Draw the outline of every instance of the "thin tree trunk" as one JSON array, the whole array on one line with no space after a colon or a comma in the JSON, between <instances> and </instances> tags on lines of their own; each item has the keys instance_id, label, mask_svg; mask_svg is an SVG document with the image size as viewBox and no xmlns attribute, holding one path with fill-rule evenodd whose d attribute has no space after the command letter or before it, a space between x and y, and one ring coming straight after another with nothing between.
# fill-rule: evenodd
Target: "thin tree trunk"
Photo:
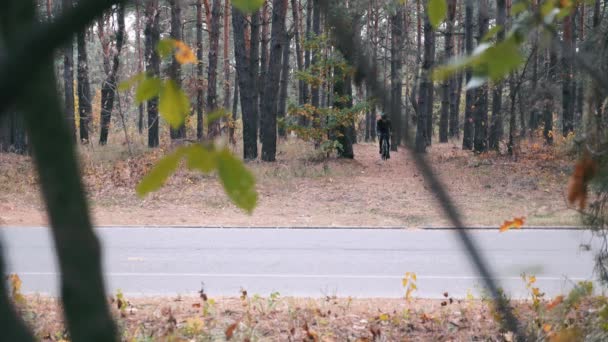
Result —
<instances>
[{"instance_id":1,"label":"thin tree trunk","mask_svg":"<svg viewBox=\"0 0 608 342\"><path fill-rule=\"evenodd\" d=\"M116 31L116 43L114 49L114 54L112 60L110 71L102 85L101 96L101 112L100 137L99 144L104 146L107 142L112 111L113 111L120 58L120 55L124 41L125 28L124 11L124 6L118 6L118 31Z\"/></svg>"},{"instance_id":2,"label":"thin tree trunk","mask_svg":"<svg viewBox=\"0 0 608 342\"><path fill-rule=\"evenodd\" d=\"M312 20L314 8L313 3L314 0L306 0L307 5L306 16L306 41L310 41L312 38ZM311 49L306 47L304 57L304 69L308 71L310 70L311 58ZM305 103L308 103L310 100L310 91L308 84L305 83L303 90L303 95ZM302 124L308 124L305 119Z\"/></svg>"},{"instance_id":3,"label":"thin tree trunk","mask_svg":"<svg viewBox=\"0 0 608 342\"><path fill-rule=\"evenodd\" d=\"M499 81L494 88L492 102L492 116L489 140L489 148L498 151L499 149L499 143L502 139L503 131L502 106L502 101L503 83ZM506 0L497 0L497 25L503 27L497 34L497 41L499 42L505 39L506 9Z\"/></svg>"},{"instance_id":4,"label":"thin tree trunk","mask_svg":"<svg viewBox=\"0 0 608 342\"><path fill-rule=\"evenodd\" d=\"M397 151L401 132L401 113L402 109L401 102L402 83L401 78L401 70L402 66L401 55L401 50L403 43L403 5L398 5L396 12L391 19L391 96L391 103L393 116L391 120L393 124L391 141L392 139L391 150L393 151Z\"/></svg>"},{"instance_id":5,"label":"thin tree trunk","mask_svg":"<svg viewBox=\"0 0 608 342\"><path fill-rule=\"evenodd\" d=\"M573 103L572 82L573 66L571 62L573 55L573 42L572 15L568 15L564 20L563 29L562 61L562 130L563 137L574 131L574 120Z\"/></svg>"},{"instance_id":6,"label":"thin tree trunk","mask_svg":"<svg viewBox=\"0 0 608 342\"><path fill-rule=\"evenodd\" d=\"M454 77L450 77L442 83L442 95L439 136L439 140L442 144L448 142L449 128L449 121L451 105L451 95L455 86L455 82ZM448 3L448 14L446 23L445 42L445 50L444 63L454 56L454 42L453 37L454 23L456 11L456 0L450 0Z\"/></svg>"},{"instance_id":7,"label":"thin tree trunk","mask_svg":"<svg viewBox=\"0 0 608 342\"><path fill-rule=\"evenodd\" d=\"M475 129L473 115L475 110L474 107L475 95L474 97L475 90L467 90L465 101L466 103L464 123L463 146L464 150L473 150L474 130ZM473 0L465 0L465 47L467 55L471 55L473 51ZM469 82L472 76L472 69L467 69L465 73L467 83Z\"/></svg>"},{"instance_id":8,"label":"thin tree trunk","mask_svg":"<svg viewBox=\"0 0 608 342\"><path fill-rule=\"evenodd\" d=\"M285 23L288 4L287 0L273 0L272 26L270 52L269 65L266 75L264 94L277 94L279 90L281 67L281 62L287 33ZM262 138L262 161L271 162L275 161L276 157L277 123L276 111L277 105L277 96L265 96L262 100L262 126L259 131L263 131Z\"/></svg>"},{"instance_id":9,"label":"thin tree trunk","mask_svg":"<svg viewBox=\"0 0 608 342\"><path fill-rule=\"evenodd\" d=\"M73 38L70 38L69 42L63 48L63 60L64 69L63 73L64 83L64 97L65 113L69 128L75 142L77 138L75 126L74 85L74 77ZM72 0L62 0L62 10L65 11L72 6Z\"/></svg>"},{"instance_id":10,"label":"thin tree trunk","mask_svg":"<svg viewBox=\"0 0 608 342\"><path fill-rule=\"evenodd\" d=\"M142 74L143 70L143 61L141 43L141 23L140 4L140 0L135 0L136 12L136 19L135 23L136 27L136 39L138 59L138 73ZM144 103L141 103L138 107L138 130L139 134L143 134L144 124L143 118L144 116Z\"/></svg>"},{"instance_id":11,"label":"thin tree trunk","mask_svg":"<svg viewBox=\"0 0 608 342\"><path fill-rule=\"evenodd\" d=\"M260 71L258 80L259 106L259 110L260 116L258 117L259 135L259 139L263 144L263 138L264 128L262 122L264 109L263 109L265 85L266 77L268 69L268 53L270 19L268 13L270 9L270 0L265 0L261 10L261 26L260 49Z\"/></svg>"},{"instance_id":12,"label":"thin tree trunk","mask_svg":"<svg viewBox=\"0 0 608 342\"><path fill-rule=\"evenodd\" d=\"M279 101L277 111L277 116L280 120L284 120L286 114L286 110L288 93L289 76L290 66L290 52L291 50L290 45L291 35L285 33L283 49L282 64L280 83ZM279 136L284 138L286 136L285 125L279 125L278 130Z\"/></svg>"},{"instance_id":13,"label":"thin tree trunk","mask_svg":"<svg viewBox=\"0 0 608 342\"><path fill-rule=\"evenodd\" d=\"M92 110L90 86L88 69L89 69L88 63L86 41L86 32L83 30L77 34L78 57L77 78L78 82L77 87L79 110L79 121L80 140L83 144L87 144L89 141L89 122Z\"/></svg>"},{"instance_id":14,"label":"thin tree trunk","mask_svg":"<svg viewBox=\"0 0 608 342\"><path fill-rule=\"evenodd\" d=\"M223 56L224 80L223 85L224 107L226 111L230 110L231 103L230 70L230 57L229 53L230 31L230 0L225 0L224 12L223 43Z\"/></svg>"},{"instance_id":15,"label":"thin tree trunk","mask_svg":"<svg viewBox=\"0 0 608 342\"><path fill-rule=\"evenodd\" d=\"M182 40L181 24L181 0L169 0L169 2L171 13L170 34L171 38L180 41ZM180 89L182 84L181 75L181 65L173 55L169 71L169 76L177 85ZM180 140L186 138L186 129L185 124L183 124L176 129L170 127L170 136L172 140Z\"/></svg>"},{"instance_id":16,"label":"thin tree trunk","mask_svg":"<svg viewBox=\"0 0 608 342\"><path fill-rule=\"evenodd\" d=\"M232 122L229 126L229 136L230 142L233 146L236 145L235 128L236 121L238 120L238 111L239 93L238 74L235 70L234 87L234 92L232 108Z\"/></svg>"},{"instance_id":17,"label":"thin tree trunk","mask_svg":"<svg viewBox=\"0 0 608 342\"><path fill-rule=\"evenodd\" d=\"M294 33L296 53L296 62L298 71L302 72L304 68L303 54L302 52L300 30L301 25L300 4L299 0L291 0L292 14L294 22ZM305 95L304 91L306 84L303 79L298 80L298 101L299 105L303 105L305 102Z\"/></svg>"},{"instance_id":18,"label":"thin tree trunk","mask_svg":"<svg viewBox=\"0 0 608 342\"><path fill-rule=\"evenodd\" d=\"M311 104L314 109L313 120L313 128L320 128L319 116L320 102L320 91L319 86L311 85ZM319 37L321 33L320 21L321 21L320 5L319 0L308 0L313 2L313 33L314 37ZM311 63L313 67L317 64L320 58L320 52L317 48L312 55ZM317 140L315 143L315 148L319 148L320 144Z\"/></svg>"},{"instance_id":19,"label":"thin tree trunk","mask_svg":"<svg viewBox=\"0 0 608 342\"><path fill-rule=\"evenodd\" d=\"M460 136L459 127L459 120L460 102L462 82L462 71L450 78L449 84L450 96L449 133L449 137L453 138ZM457 10L458 6L458 0L453 0L453 8L448 9L453 11L454 16L458 13L457 23L462 24L462 17L461 10ZM454 17L452 17L451 23L452 41L452 48L454 49L455 42L454 31ZM459 34L458 41L459 43L455 53L461 53L462 43L462 36ZM448 13L449 17L452 13Z\"/></svg>"},{"instance_id":20,"label":"thin tree trunk","mask_svg":"<svg viewBox=\"0 0 608 342\"><path fill-rule=\"evenodd\" d=\"M486 83L476 89L475 94L476 94L474 116L475 131L474 136L474 150L479 153L487 151L488 101L488 87ZM478 47L481 43L481 40L485 35L488 29L489 18L488 7L488 0L479 0L478 33Z\"/></svg>"},{"instance_id":21,"label":"thin tree trunk","mask_svg":"<svg viewBox=\"0 0 608 342\"><path fill-rule=\"evenodd\" d=\"M146 3L145 14L146 18L145 37L145 48L146 72L149 77L159 77L160 73L160 58L156 50L156 47L160 39L159 15L158 6L158 0L151 0ZM158 96L147 101L148 127L148 147L153 148L159 146L159 127L158 104Z\"/></svg>"},{"instance_id":22,"label":"thin tree trunk","mask_svg":"<svg viewBox=\"0 0 608 342\"><path fill-rule=\"evenodd\" d=\"M222 11L221 0L213 0L211 19L211 25L209 33L208 75L208 78L206 112L210 113L214 111L218 108L217 101L217 74L220 28L220 22ZM220 120L215 120L217 121L208 124L209 130L207 135L211 138L217 137L220 133Z\"/></svg>"},{"instance_id":23,"label":"thin tree trunk","mask_svg":"<svg viewBox=\"0 0 608 342\"><path fill-rule=\"evenodd\" d=\"M553 142L553 121L554 101L554 97L550 92L546 97L543 109L543 117L544 125L543 134L545 138L547 144L551 145ZM557 80L556 73L557 75L557 54L551 49L549 57L549 65L547 73L547 77L549 84L554 84Z\"/></svg>"},{"instance_id":24,"label":"thin tree trunk","mask_svg":"<svg viewBox=\"0 0 608 342\"><path fill-rule=\"evenodd\" d=\"M199 141L203 139L204 134L203 125L203 106L204 102L203 79L204 75L203 60L203 4L202 0L198 0L196 6L197 15L196 30L196 43L197 57L196 76L197 74L196 83L196 92L197 96L196 107L196 114L197 120L196 124L197 130L197 138Z\"/></svg>"}]
</instances>

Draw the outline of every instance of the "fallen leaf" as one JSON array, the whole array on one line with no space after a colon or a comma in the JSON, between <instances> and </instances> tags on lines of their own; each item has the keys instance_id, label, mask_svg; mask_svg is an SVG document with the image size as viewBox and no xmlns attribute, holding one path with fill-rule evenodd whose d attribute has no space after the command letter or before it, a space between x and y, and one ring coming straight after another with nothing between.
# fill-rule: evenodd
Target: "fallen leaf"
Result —
<instances>
[{"instance_id":1,"label":"fallen leaf","mask_svg":"<svg viewBox=\"0 0 608 342\"><path fill-rule=\"evenodd\" d=\"M514 218L514 219L510 221L506 221L500 226L499 231L501 232L505 232L511 229L521 229L525 222L525 217L520 217L518 218Z\"/></svg>"},{"instance_id":2,"label":"fallen leaf","mask_svg":"<svg viewBox=\"0 0 608 342\"><path fill-rule=\"evenodd\" d=\"M234 333L238 326L239 322L238 321L228 326L228 327L225 331L225 335L227 340L229 340L233 337Z\"/></svg>"}]
</instances>

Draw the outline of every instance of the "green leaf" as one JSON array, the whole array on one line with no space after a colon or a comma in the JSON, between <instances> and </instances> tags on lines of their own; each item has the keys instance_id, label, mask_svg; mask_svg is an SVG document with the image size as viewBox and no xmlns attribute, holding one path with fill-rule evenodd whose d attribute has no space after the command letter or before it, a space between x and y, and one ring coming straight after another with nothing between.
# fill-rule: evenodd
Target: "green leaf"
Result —
<instances>
[{"instance_id":1,"label":"green leaf","mask_svg":"<svg viewBox=\"0 0 608 342\"><path fill-rule=\"evenodd\" d=\"M245 167L242 161L237 159L227 150L223 150L217 153L218 168L220 180L222 181L225 191L233 202L239 207L251 213L256 206L257 198L257 193L255 187L255 178Z\"/></svg>"},{"instance_id":2,"label":"green leaf","mask_svg":"<svg viewBox=\"0 0 608 342\"><path fill-rule=\"evenodd\" d=\"M123 92L128 90L134 86L135 84L139 83L144 80L146 75L142 72L132 76L118 85L118 90Z\"/></svg>"},{"instance_id":3,"label":"green leaf","mask_svg":"<svg viewBox=\"0 0 608 342\"><path fill-rule=\"evenodd\" d=\"M220 108L208 114L207 119L207 123L209 126L216 121L224 117L228 116L229 113L224 109L222 108Z\"/></svg>"},{"instance_id":4,"label":"green leaf","mask_svg":"<svg viewBox=\"0 0 608 342\"><path fill-rule=\"evenodd\" d=\"M512 16L515 16L523 12L528 8L528 4L524 1L518 1L512 5L511 12Z\"/></svg>"},{"instance_id":5,"label":"green leaf","mask_svg":"<svg viewBox=\"0 0 608 342\"><path fill-rule=\"evenodd\" d=\"M159 102L159 111L161 115L173 128L177 128L181 126L189 112L190 108L190 103L188 98L184 92L178 86L173 80L167 80L161 90Z\"/></svg>"},{"instance_id":6,"label":"green leaf","mask_svg":"<svg viewBox=\"0 0 608 342\"><path fill-rule=\"evenodd\" d=\"M239 10L244 13L251 13L256 11L264 4L264 0L233 0L232 2L233 6Z\"/></svg>"},{"instance_id":7,"label":"green leaf","mask_svg":"<svg viewBox=\"0 0 608 342\"><path fill-rule=\"evenodd\" d=\"M140 182L136 187L136 191L139 196L142 197L161 188L171 174L173 174L179 164L180 160L184 153L184 149L182 148L166 156L158 162L154 167Z\"/></svg>"},{"instance_id":8,"label":"green leaf","mask_svg":"<svg viewBox=\"0 0 608 342\"><path fill-rule=\"evenodd\" d=\"M484 53L481 59L481 63L486 63L488 76L493 80L497 80L505 76L512 71L518 68L523 62L523 58L519 49L519 46L514 39L508 39L493 46Z\"/></svg>"},{"instance_id":9,"label":"green leaf","mask_svg":"<svg viewBox=\"0 0 608 342\"><path fill-rule=\"evenodd\" d=\"M136 103L139 104L152 98L158 96L161 90L162 85L162 81L157 77L145 77L140 83L136 90L135 99Z\"/></svg>"},{"instance_id":10,"label":"green leaf","mask_svg":"<svg viewBox=\"0 0 608 342\"><path fill-rule=\"evenodd\" d=\"M429 0L428 5L428 14L429 20L432 26L436 29L442 21L446 18L447 12L447 5L446 0Z\"/></svg>"},{"instance_id":11,"label":"green leaf","mask_svg":"<svg viewBox=\"0 0 608 342\"><path fill-rule=\"evenodd\" d=\"M216 169L218 164L217 160L217 156L215 152L204 147L200 145L194 145L189 147L186 154L187 162L187 167L191 170L198 170L204 173L209 173Z\"/></svg>"},{"instance_id":12,"label":"green leaf","mask_svg":"<svg viewBox=\"0 0 608 342\"><path fill-rule=\"evenodd\" d=\"M176 41L174 39L168 38L167 39L163 39L159 41L156 48L158 53L161 58L161 59L170 56L173 52L175 45Z\"/></svg>"}]
</instances>

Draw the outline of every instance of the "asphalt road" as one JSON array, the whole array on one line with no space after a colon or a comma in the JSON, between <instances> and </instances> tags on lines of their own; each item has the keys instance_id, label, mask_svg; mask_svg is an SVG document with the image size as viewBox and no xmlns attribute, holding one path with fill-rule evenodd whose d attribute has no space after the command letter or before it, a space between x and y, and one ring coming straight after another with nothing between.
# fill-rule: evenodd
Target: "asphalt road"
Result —
<instances>
[{"instance_id":1,"label":"asphalt road","mask_svg":"<svg viewBox=\"0 0 608 342\"><path fill-rule=\"evenodd\" d=\"M446 292L455 297L464 297L469 292L479 296L483 291L481 282L452 230L341 229L127 228L101 228L97 230L104 249L104 269L109 291L120 289L127 295L159 295L196 294L203 284L209 296L237 296L241 287L251 294L267 295L277 290L282 296L304 296L403 297L401 280L405 272L417 273L418 297L435 298ZM507 292L515 298L526 296L526 289L520 276L523 271L537 276L537 285L550 296L567 291L576 281L593 279L594 252L599 246L599 241L592 239L590 232L560 229L556 230L527 230L499 233L495 230L470 231L493 270L495 278ZM0 234L9 272L16 273L22 278L24 292L56 295L58 291L58 273L49 231L45 228L0 228Z\"/></svg>"}]
</instances>

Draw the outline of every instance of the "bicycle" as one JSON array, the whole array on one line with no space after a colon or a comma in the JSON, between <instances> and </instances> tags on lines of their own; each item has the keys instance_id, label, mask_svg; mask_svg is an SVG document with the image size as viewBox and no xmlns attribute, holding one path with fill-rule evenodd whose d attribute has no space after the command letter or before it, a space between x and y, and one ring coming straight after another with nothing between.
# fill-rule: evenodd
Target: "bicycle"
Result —
<instances>
[{"instance_id":1,"label":"bicycle","mask_svg":"<svg viewBox=\"0 0 608 342\"><path fill-rule=\"evenodd\" d=\"M381 144L381 152L382 160L385 160L390 159L390 154L388 142L388 137L382 137Z\"/></svg>"}]
</instances>

